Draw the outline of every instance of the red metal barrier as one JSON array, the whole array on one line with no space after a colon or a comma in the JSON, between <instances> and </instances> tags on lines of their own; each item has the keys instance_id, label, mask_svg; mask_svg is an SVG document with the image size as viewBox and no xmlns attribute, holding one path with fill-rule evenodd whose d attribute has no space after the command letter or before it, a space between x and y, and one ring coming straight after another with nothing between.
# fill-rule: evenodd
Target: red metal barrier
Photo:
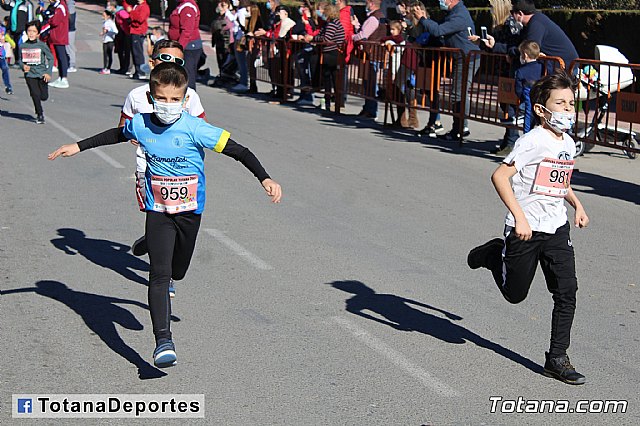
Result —
<instances>
[{"instance_id":1,"label":"red metal barrier","mask_svg":"<svg viewBox=\"0 0 640 426\"><path fill-rule=\"evenodd\" d=\"M633 159L640 153L637 130L640 125L640 64L624 64L583 59L577 59L572 64L572 69L577 68L579 80L579 87L576 94L577 120L574 137L583 143L578 148L587 151L597 145L620 149L629 157Z\"/></svg>"}]
</instances>

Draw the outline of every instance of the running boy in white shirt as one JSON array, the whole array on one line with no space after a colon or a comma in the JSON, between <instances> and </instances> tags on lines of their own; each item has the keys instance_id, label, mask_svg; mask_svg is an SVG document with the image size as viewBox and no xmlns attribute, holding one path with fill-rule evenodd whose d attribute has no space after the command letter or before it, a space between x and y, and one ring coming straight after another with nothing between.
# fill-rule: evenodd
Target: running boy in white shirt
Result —
<instances>
[{"instance_id":1,"label":"running boy in white shirt","mask_svg":"<svg viewBox=\"0 0 640 426\"><path fill-rule=\"evenodd\" d=\"M192 257L206 199L204 164L205 149L224 154L237 160L253 173L274 203L280 202L282 194L280 185L271 179L253 153L232 139L227 131L213 126L183 111L188 79L187 73L184 68L174 63L162 63L153 69L150 76L150 91L148 95L154 105L154 112L137 114L122 127L111 129L74 144L63 145L48 156L51 161L60 156L72 156L81 151L99 146L135 140L143 147L147 160L145 210L146 216L145 233L148 243L150 264L148 298L156 346L153 356L156 367L168 367L176 364L176 354L170 327L171 306L168 289L171 278L182 279L187 271Z\"/></svg>"},{"instance_id":2,"label":"running boy in white shirt","mask_svg":"<svg viewBox=\"0 0 640 426\"><path fill-rule=\"evenodd\" d=\"M470 251L467 261L472 270L481 267L490 269L501 293L507 301L516 305L526 298L539 262L554 301L550 346L549 352L545 353L544 374L570 384L578 385L586 382L585 377L574 369L566 352L570 343L570 335L576 304L577 283L574 250L572 244L565 200L575 209L574 225L583 229L590 222L585 210L569 185L574 163L575 143L567 133L575 123L574 95L576 86L575 79L562 69L538 81L532 88L530 93L536 127L518 139L513 150L492 175L492 181L501 199L509 210L505 223L504 239L495 239Z\"/></svg>"},{"instance_id":3,"label":"running boy in white shirt","mask_svg":"<svg viewBox=\"0 0 640 426\"><path fill-rule=\"evenodd\" d=\"M148 98L149 84L145 84L130 91L125 100L118 127L124 126L126 119L131 119L136 113L153 113L154 107ZM181 66L185 65L183 47L179 42L170 40L160 40L155 43L150 60L151 68L163 62L174 62ZM136 152L136 194L140 210L144 212L145 182L146 161L143 149L138 145ZM206 119L205 112L198 95L195 90L187 87L186 99L183 109L192 116ZM147 253L146 238L142 236L135 241L132 246L132 253L137 256L141 256ZM172 280L169 286L170 298L175 297L175 284Z\"/></svg>"}]
</instances>

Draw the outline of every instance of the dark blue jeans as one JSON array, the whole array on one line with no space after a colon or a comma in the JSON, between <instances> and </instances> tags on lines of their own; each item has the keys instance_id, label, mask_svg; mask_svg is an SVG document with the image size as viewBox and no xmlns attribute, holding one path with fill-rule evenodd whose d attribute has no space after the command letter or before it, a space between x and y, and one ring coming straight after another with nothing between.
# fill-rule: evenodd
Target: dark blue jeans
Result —
<instances>
[{"instance_id":1,"label":"dark blue jeans","mask_svg":"<svg viewBox=\"0 0 640 426\"><path fill-rule=\"evenodd\" d=\"M12 90L12 87L10 79L9 68L8 66L5 58L0 58L0 69L2 73L2 77L3 83L7 89Z\"/></svg>"}]
</instances>

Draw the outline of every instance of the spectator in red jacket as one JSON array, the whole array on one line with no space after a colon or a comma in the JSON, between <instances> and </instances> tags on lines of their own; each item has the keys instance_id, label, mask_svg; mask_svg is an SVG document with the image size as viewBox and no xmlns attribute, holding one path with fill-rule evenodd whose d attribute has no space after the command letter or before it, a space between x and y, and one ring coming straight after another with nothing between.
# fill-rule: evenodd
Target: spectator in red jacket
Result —
<instances>
[{"instance_id":1,"label":"spectator in red jacket","mask_svg":"<svg viewBox=\"0 0 640 426\"><path fill-rule=\"evenodd\" d=\"M148 25L147 21L150 15L150 9L145 0L137 0L137 4L133 8L128 4L126 8L131 19L130 28L131 49L135 68L132 78L141 79L145 74L140 67L145 63L144 48L144 42L148 29Z\"/></svg>"},{"instance_id":2,"label":"spectator in red jacket","mask_svg":"<svg viewBox=\"0 0 640 426\"><path fill-rule=\"evenodd\" d=\"M195 0L179 0L177 6L172 12L169 18L170 23L169 30L169 39L177 41L183 46L184 50L185 68L189 77L188 87L195 90L198 64L200 58L203 54L203 46L199 31L200 11Z\"/></svg>"},{"instance_id":3,"label":"spectator in red jacket","mask_svg":"<svg viewBox=\"0 0 640 426\"><path fill-rule=\"evenodd\" d=\"M54 48L58 63L59 78L48 85L56 88L68 88L69 84L67 78L67 73L69 62L66 50L66 45L68 45L69 23L69 15L66 2L65 0L50 0L51 6L55 11L47 23L50 27L49 36L49 42Z\"/></svg>"}]
</instances>

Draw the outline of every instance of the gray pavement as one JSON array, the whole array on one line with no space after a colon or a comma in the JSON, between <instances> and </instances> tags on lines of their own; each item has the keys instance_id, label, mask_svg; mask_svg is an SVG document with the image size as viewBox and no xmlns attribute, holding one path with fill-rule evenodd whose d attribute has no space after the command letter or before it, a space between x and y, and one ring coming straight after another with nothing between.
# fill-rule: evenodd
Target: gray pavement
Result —
<instances>
[{"instance_id":1,"label":"gray pavement","mask_svg":"<svg viewBox=\"0 0 640 426\"><path fill-rule=\"evenodd\" d=\"M121 419L40 421L11 419L11 395L20 393L121 394L205 394L206 418L185 423L235 425L258 424L314 425L529 424L640 424L639 281L637 230L640 226L640 165L619 153L598 148L578 160L573 184L591 219L590 228L572 231L580 286L570 357L589 383L575 388L539 374L548 344L552 301L539 271L526 302L511 306L500 297L487 271L469 271L465 262L468 249L500 234L505 211L488 179L500 160L487 152L501 133L500 129L471 122L472 138L461 148L436 140L418 140L409 133L390 133L377 124L355 121L361 102L351 98L344 116L320 115L318 110L268 104L266 98L239 96L203 86L198 87L209 121L229 130L235 139L251 148L284 190L283 204L271 206L257 181L238 163L211 153L206 159L208 201L191 270L177 286L173 328L179 360L178 366L160 372L152 367L153 336L146 301L147 257L134 258L127 248L143 231L144 216L137 211L133 190L134 150L128 143L49 162L45 156L61 144L94 134L116 124L123 98L138 83L118 75L98 76L102 58L96 34L100 25L98 15L79 11L79 72L70 76L70 90L51 89L51 99L44 104L47 125L31 123L32 106L24 80L12 69L15 96L0 95L1 174L0 237L2 368L0 372L0 424L112 424L153 422ZM579 400L628 400L627 413L490 413L494 395L507 400L568 400L572 409Z\"/></svg>"}]
</instances>

